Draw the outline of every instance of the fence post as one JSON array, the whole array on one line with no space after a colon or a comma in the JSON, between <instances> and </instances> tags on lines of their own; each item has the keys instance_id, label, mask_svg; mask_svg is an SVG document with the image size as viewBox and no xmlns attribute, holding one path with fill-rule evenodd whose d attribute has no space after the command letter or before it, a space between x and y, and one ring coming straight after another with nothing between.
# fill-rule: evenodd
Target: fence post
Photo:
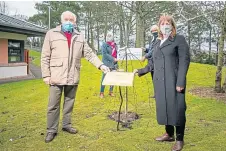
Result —
<instances>
[{"instance_id":1,"label":"fence post","mask_svg":"<svg viewBox=\"0 0 226 151\"><path fill-rule=\"evenodd\" d=\"M27 73L29 76L29 50L25 49L24 53L25 59L26 64L27 62Z\"/></svg>"}]
</instances>

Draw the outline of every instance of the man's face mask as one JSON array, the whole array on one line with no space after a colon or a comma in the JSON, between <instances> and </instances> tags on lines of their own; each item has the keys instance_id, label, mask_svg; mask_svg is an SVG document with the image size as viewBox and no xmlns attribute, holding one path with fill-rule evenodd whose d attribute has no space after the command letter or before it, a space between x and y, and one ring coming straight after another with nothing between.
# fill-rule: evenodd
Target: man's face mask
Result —
<instances>
[{"instance_id":1,"label":"man's face mask","mask_svg":"<svg viewBox=\"0 0 226 151\"><path fill-rule=\"evenodd\" d=\"M152 32L153 37L156 38L158 37L158 32Z\"/></svg>"},{"instance_id":2,"label":"man's face mask","mask_svg":"<svg viewBox=\"0 0 226 151\"><path fill-rule=\"evenodd\" d=\"M72 33L73 31L74 25L69 21L67 21L62 24L62 28L63 32L68 32Z\"/></svg>"},{"instance_id":3,"label":"man's face mask","mask_svg":"<svg viewBox=\"0 0 226 151\"><path fill-rule=\"evenodd\" d=\"M172 26L170 25L160 25L160 29L162 33L162 34L167 35L169 35L170 34L172 30Z\"/></svg>"}]
</instances>

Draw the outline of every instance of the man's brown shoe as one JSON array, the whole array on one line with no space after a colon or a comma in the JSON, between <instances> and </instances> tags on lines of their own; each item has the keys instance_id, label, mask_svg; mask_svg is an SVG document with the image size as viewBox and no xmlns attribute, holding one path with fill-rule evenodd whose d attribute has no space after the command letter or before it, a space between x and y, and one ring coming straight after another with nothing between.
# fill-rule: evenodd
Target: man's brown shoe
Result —
<instances>
[{"instance_id":1,"label":"man's brown shoe","mask_svg":"<svg viewBox=\"0 0 226 151\"><path fill-rule=\"evenodd\" d=\"M55 137L57 134L58 133L48 132L46 136L45 141L47 143L51 142Z\"/></svg>"},{"instance_id":2,"label":"man's brown shoe","mask_svg":"<svg viewBox=\"0 0 226 151\"><path fill-rule=\"evenodd\" d=\"M78 131L75 129L71 127L67 127L69 128L62 128L62 130L71 134L76 134Z\"/></svg>"},{"instance_id":3,"label":"man's brown shoe","mask_svg":"<svg viewBox=\"0 0 226 151\"><path fill-rule=\"evenodd\" d=\"M176 141L176 142L172 148L172 151L181 151L182 150L184 145L184 141Z\"/></svg>"},{"instance_id":4,"label":"man's brown shoe","mask_svg":"<svg viewBox=\"0 0 226 151\"><path fill-rule=\"evenodd\" d=\"M155 140L158 141L162 141L160 142L166 141L170 141L168 142L174 141L175 141L175 140L174 136L169 136L166 132L165 134L161 136L156 138Z\"/></svg>"}]
</instances>

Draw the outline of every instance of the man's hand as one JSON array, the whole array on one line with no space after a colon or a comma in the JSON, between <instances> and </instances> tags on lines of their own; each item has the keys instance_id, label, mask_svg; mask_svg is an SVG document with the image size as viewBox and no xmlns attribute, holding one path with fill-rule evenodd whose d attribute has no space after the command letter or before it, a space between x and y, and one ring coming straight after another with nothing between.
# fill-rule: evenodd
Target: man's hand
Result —
<instances>
[{"instance_id":1,"label":"man's hand","mask_svg":"<svg viewBox=\"0 0 226 151\"><path fill-rule=\"evenodd\" d=\"M146 48L142 47L141 46L142 51L146 51Z\"/></svg>"},{"instance_id":2,"label":"man's hand","mask_svg":"<svg viewBox=\"0 0 226 151\"><path fill-rule=\"evenodd\" d=\"M144 55L141 60L141 62L144 62L146 59Z\"/></svg>"},{"instance_id":3,"label":"man's hand","mask_svg":"<svg viewBox=\"0 0 226 151\"><path fill-rule=\"evenodd\" d=\"M119 61L115 58L114 57L114 62L118 62Z\"/></svg>"},{"instance_id":4,"label":"man's hand","mask_svg":"<svg viewBox=\"0 0 226 151\"><path fill-rule=\"evenodd\" d=\"M179 92L183 92L181 91L185 89L182 87L178 87L177 85L176 90Z\"/></svg>"},{"instance_id":5,"label":"man's hand","mask_svg":"<svg viewBox=\"0 0 226 151\"><path fill-rule=\"evenodd\" d=\"M101 71L105 73L110 72L110 70L107 66L103 65L100 67Z\"/></svg>"},{"instance_id":6,"label":"man's hand","mask_svg":"<svg viewBox=\"0 0 226 151\"><path fill-rule=\"evenodd\" d=\"M45 84L49 85L50 83L50 77L47 77L42 80L46 83Z\"/></svg>"}]
</instances>

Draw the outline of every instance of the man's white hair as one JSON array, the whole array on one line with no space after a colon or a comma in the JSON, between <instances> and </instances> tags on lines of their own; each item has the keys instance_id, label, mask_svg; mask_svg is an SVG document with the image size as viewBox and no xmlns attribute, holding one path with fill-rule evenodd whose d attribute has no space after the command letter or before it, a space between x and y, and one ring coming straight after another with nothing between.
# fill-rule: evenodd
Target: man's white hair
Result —
<instances>
[{"instance_id":1,"label":"man's white hair","mask_svg":"<svg viewBox=\"0 0 226 151\"><path fill-rule=\"evenodd\" d=\"M152 27L151 25L151 30L157 29L158 31L159 27L157 25L153 25Z\"/></svg>"},{"instance_id":2,"label":"man's white hair","mask_svg":"<svg viewBox=\"0 0 226 151\"><path fill-rule=\"evenodd\" d=\"M67 14L71 14L74 18L75 21L76 19L76 15L70 11L66 11L62 13L61 16L61 24L64 20L64 15Z\"/></svg>"}]
</instances>

